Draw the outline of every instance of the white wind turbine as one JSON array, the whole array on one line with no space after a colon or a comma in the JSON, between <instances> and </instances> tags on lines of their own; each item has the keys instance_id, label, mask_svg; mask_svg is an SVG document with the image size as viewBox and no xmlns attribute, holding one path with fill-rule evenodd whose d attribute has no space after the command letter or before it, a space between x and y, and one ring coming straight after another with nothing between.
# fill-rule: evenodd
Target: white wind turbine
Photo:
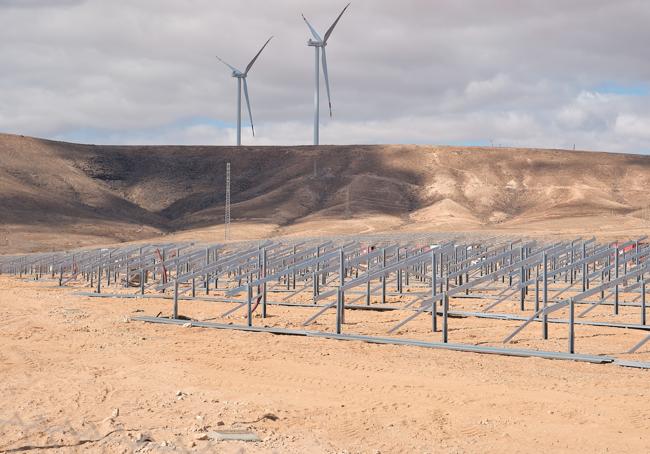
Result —
<instances>
[{"instance_id":1,"label":"white wind turbine","mask_svg":"<svg viewBox=\"0 0 650 454\"><path fill-rule=\"evenodd\" d=\"M315 110L314 115L314 145L319 145L319 108L320 104L319 81L320 77L319 70L319 53L322 53L322 65L328 99L330 118L332 115L330 91L327 67L327 63L325 47L332 32L343 14L350 5L348 2L334 22L325 33L324 38L321 38L303 14L302 16L312 35L315 40L309 39L308 46L314 47L315 51L315 80L314 103Z\"/></svg>"},{"instance_id":2,"label":"white wind turbine","mask_svg":"<svg viewBox=\"0 0 650 454\"><path fill-rule=\"evenodd\" d=\"M226 62L217 55L218 59L232 70L232 77L237 78L237 146L241 146L241 101L242 81L250 120L252 132L254 137L254 130L252 114L250 104L246 78L248 73L259 56L264 49L273 37L272 35L266 42L246 67L245 71L241 71Z\"/></svg>"}]
</instances>

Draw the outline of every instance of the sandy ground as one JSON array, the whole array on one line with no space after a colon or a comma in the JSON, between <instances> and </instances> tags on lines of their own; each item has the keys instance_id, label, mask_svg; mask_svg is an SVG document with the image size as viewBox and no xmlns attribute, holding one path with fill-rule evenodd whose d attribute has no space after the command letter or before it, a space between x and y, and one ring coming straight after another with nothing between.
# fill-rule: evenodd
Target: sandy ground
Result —
<instances>
[{"instance_id":1,"label":"sandy ground","mask_svg":"<svg viewBox=\"0 0 650 454\"><path fill-rule=\"evenodd\" d=\"M344 219L313 219L286 226L264 221L236 221L231 224L230 240L237 241L285 236L289 237L392 234L437 232L452 235L477 235L485 237L497 236L539 238L553 240L597 237L600 242L634 239L650 234L650 222L630 216L576 216L522 223L505 223L497 227L480 226L462 221L439 224L413 222L400 217L384 215L375 215ZM41 228L22 225L10 225L0 226L0 254L8 254L74 249L80 247L95 247L127 242L153 242L191 241L216 243L224 241L224 226L219 225L175 231L171 233L161 234L145 227L96 225L79 223L71 225L65 229L53 230L49 225Z\"/></svg>"},{"instance_id":2,"label":"sandy ground","mask_svg":"<svg viewBox=\"0 0 650 454\"><path fill-rule=\"evenodd\" d=\"M647 406L649 372L617 366L473 354L399 346L383 346L350 342L126 322L129 316L170 311L168 299L135 300L89 298L73 295L78 289L59 289L50 281L20 281L0 275L0 342L0 452L27 445L55 445L54 452L446 452L650 452L650 411ZM262 442L250 443L203 440L209 431L225 428L249 428L259 435ZM222 309L182 302L181 312L203 317ZM604 335L599 341L601 351L612 355L621 349ZM576 345L587 350L592 333L580 329ZM452 338L481 334L463 333L461 319L452 321ZM357 313L351 312L345 330L353 330ZM99 440L77 445L81 440ZM271 313L282 316L278 307ZM417 332L420 324L408 329Z\"/></svg>"}]
</instances>

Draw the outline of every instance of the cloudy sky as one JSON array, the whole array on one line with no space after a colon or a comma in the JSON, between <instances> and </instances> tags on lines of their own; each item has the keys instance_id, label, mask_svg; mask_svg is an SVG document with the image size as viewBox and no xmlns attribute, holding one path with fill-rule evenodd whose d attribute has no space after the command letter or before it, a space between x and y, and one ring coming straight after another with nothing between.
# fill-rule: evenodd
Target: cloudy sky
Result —
<instances>
[{"instance_id":1,"label":"cloudy sky","mask_svg":"<svg viewBox=\"0 0 650 454\"><path fill-rule=\"evenodd\" d=\"M321 106L321 143L419 143L572 148L650 153L650 0L354 0L331 37L327 47L334 116L329 119L324 102ZM243 129L244 144L309 144L312 139L313 91L313 49L306 46L309 33L299 14L303 12L322 35L347 1L343 0L0 0L0 131L87 143L232 144L235 137L236 82L215 55L242 69L269 36L275 36L248 76L257 137Z\"/></svg>"}]
</instances>

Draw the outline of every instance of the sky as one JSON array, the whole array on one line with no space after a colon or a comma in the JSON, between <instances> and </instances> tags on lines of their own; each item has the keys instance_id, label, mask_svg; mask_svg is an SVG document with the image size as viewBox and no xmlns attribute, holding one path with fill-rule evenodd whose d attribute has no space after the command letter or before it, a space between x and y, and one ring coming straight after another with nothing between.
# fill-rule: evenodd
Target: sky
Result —
<instances>
[{"instance_id":1,"label":"sky","mask_svg":"<svg viewBox=\"0 0 650 454\"><path fill-rule=\"evenodd\" d=\"M329 118L321 73L321 144L402 143L567 148L650 154L650 0L354 0L327 42L327 53L334 117ZM322 36L347 2L343 0L0 0L0 132L95 144L182 144L223 145L235 143L237 81L215 55L242 69L270 36L274 37L250 71L248 81L256 135L252 136L245 109L242 142L251 145L284 145L311 144L313 119L314 50L306 45L310 34L299 13L303 12Z\"/></svg>"}]
</instances>

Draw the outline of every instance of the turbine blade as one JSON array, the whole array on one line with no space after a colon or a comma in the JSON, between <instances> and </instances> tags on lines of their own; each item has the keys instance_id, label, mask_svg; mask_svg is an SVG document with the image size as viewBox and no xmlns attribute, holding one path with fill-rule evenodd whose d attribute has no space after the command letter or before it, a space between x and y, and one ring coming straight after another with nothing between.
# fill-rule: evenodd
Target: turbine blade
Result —
<instances>
[{"instance_id":1,"label":"turbine blade","mask_svg":"<svg viewBox=\"0 0 650 454\"><path fill-rule=\"evenodd\" d=\"M255 135L254 130L252 113L250 104L248 91L246 78L241 78L243 79L243 83L244 93L248 110L253 136Z\"/></svg>"},{"instance_id":2,"label":"turbine blade","mask_svg":"<svg viewBox=\"0 0 650 454\"><path fill-rule=\"evenodd\" d=\"M252 67L255 62L261 53L274 36L271 36L265 43L262 47L250 62L247 66L245 71L244 74L246 75Z\"/></svg>"},{"instance_id":3,"label":"turbine blade","mask_svg":"<svg viewBox=\"0 0 650 454\"><path fill-rule=\"evenodd\" d=\"M343 9L332 25L330 27L325 34L325 36L323 42L326 43L333 30L337 24L343 14L347 9L350 5L352 3L348 3Z\"/></svg>"},{"instance_id":4,"label":"turbine blade","mask_svg":"<svg viewBox=\"0 0 650 454\"><path fill-rule=\"evenodd\" d=\"M328 75L327 62L325 47L321 47L322 57L322 65L324 76L327 94L329 107L330 117L332 117L332 109L330 93L330 88Z\"/></svg>"},{"instance_id":5,"label":"turbine blade","mask_svg":"<svg viewBox=\"0 0 650 454\"><path fill-rule=\"evenodd\" d=\"M236 72L240 72L239 70L226 62L218 56L216 56L216 58L233 71Z\"/></svg>"},{"instance_id":6,"label":"turbine blade","mask_svg":"<svg viewBox=\"0 0 650 454\"><path fill-rule=\"evenodd\" d=\"M315 30L303 14L301 14L310 31L315 39L320 42L323 41L322 39Z\"/></svg>"}]
</instances>

